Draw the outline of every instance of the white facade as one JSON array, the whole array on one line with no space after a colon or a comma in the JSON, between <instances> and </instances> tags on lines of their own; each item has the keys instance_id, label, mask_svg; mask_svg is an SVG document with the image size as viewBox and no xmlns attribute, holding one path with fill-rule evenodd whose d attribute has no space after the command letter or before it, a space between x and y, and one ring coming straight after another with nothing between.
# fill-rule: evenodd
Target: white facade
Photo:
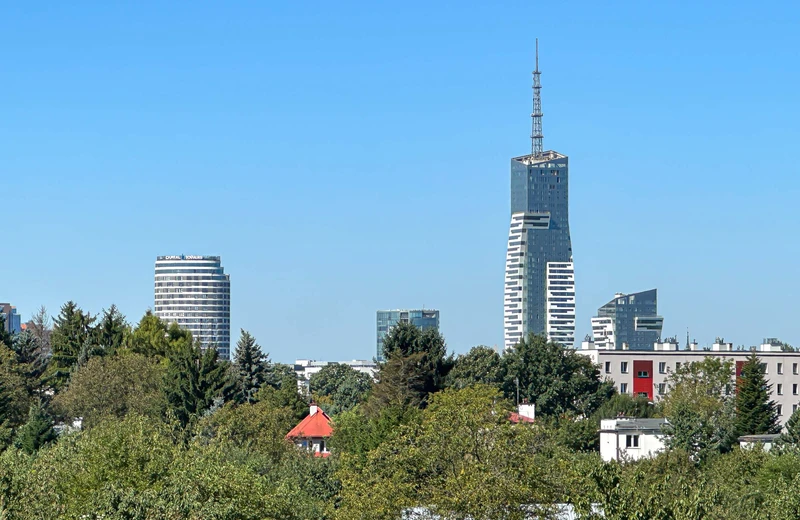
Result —
<instances>
[{"instance_id":1,"label":"white facade","mask_svg":"<svg viewBox=\"0 0 800 520\"><path fill-rule=\"evenodd\" d=\"M608 317L593 317L591 320L594 347L598 349L615 349L615 329L614 318Z\"/></svg>"},{"instance_id":2,"label":"white facade","mask_svg":"<svg viewBox=\"0 0 800 520\"><path fill-rule=\"evenodd\" d=\"M666 423L666 419L650 419L619 418L601 420L600 437L600 453L603 461L631 461L655 456L664 449L664 435L661 430Z\"/></svg>"},{"instance_id":3,"label":"white facade","mask_svg":"<svg viewBox=\"0 0 800 520\"><path fill-rule=\"evenodd\" d=\"M203 346L216 346L221 359L230 360L230 276L225 274L219 256L200 256L178 255L176 256L158 256L155 265L155 298L154 314L167 323L177 323L180 327L191 331L193 338L199 339Z\"/></svg>"},{"instance_id":4,"label":"white facade","mask_svg":"<svg viewBox=\"0 0 800 520\"><path fill-rule=\"evenodd\" d=\"M559 343L568 348L573 348L575 341L575 289L574 266L573 262L547 262L546 301L546 332L549 340Z\"/></svg>"},{"instance_id":5,"label":"white facade","mask_svg":"<svg viewBox=\"0 0 800 520\"><path fill-rule=\"evenodd\" d=\"M546 213L519 212L512 214L507 252L505 279L504 310L504 345L506 350L510 349L520 342L527 328L527 314L526 299L528 288L528 282L526 274L526 257L527 249L526 230L531 229L549 229L550 215Z\"/></svg>"},{"instance_id":6,"label":"white facade","mask_svg":"<svg viewBox=\"0 0 800 520\"><path fill-rule=\"evenodd\" d=\"M642 394L654 402L663 398L667 391L667 377L682 364L700 361L709 356L732 360L736 371L752 352L748 350L733 350L732 344L719 340L707 350L699 349L696 343L690 344L690 350L678 350L677 342L669 341L654 344L654 351L610 350L596 349L591 341L585 341L577 352L590 358L599 369L601 377L612 381L619 392L633 395ZM777 404L781 424L785 424L800 404L800 352L769 351L770 345L764 345L756 353L765 367L767 381L772 385L770 398Z\"/></svg>"},{"instance_id":7,"label":"white facade","mask_svg":"<svg viewBox=\"0 0 800 520\"><path fill-rule=\"evenodd\" d=\"M304 359L297 359L294 364L294 370L298 377L298 389L306 394L309 389L309 382L312 375L318 372L324 367L333 364L338 364L347 365L357 371L367 374L374 380L374 375L377 370L377 365L375 362L366 360L357 360L337 362L319 361Z\"/></svg>"}]
</instances>

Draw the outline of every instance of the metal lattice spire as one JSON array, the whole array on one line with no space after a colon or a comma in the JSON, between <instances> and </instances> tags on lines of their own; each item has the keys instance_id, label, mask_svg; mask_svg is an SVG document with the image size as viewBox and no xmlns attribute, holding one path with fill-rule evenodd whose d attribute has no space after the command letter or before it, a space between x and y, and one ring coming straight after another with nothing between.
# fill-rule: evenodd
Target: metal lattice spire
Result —
<instances>
[{"instance_id":1,"label":"metal lattice spire","mask_svg":"<svg viewBox=\"0 0 800 520\"><path fill-rule=\"evenodd\" d=\"M531 135L532 145L531 154L534 156L542 155L543 151L542 115L541 98L541 92L540 73L538 65L538 37L536 40L536 68L533 72L533 110L531 115L532 119L532 131Z\"/></svg>"}]
</instances>

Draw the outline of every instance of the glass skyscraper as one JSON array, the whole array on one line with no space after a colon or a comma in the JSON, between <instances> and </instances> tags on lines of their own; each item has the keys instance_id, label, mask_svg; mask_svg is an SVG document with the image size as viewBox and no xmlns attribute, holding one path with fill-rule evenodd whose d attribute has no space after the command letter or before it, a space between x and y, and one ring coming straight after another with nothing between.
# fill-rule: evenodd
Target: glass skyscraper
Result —
<instances>
[{"instance_id":1,"label":"glass skyscraper","mask_svg":"<svg viewBox=\"0 0 800 520\"><path fill-rule=\"evenodd\" d=\"M651 290L628 294L617 293L613 299L598 309L597 316L592 319L593 338L597 349L622 350L625 344L629 350L654 350L654 342L660 341L663 324L663 318L657 313L657 288Z\"/></svg>"},{"instance_id":2,"label":"glass skyscraper","mask_svg":"<svg viewBox=\"0 0 800 520\"><path fill-rule=\"evenodd\" d=\"M385 361L383 346L383 341L386 336L394 325L398 323L410 323L421 329L427 329L432 328L438 330L439 326L439 311L431 309L421 309L417 310L391 310L377 311L377 342L376 357L378 361Z\"/></svg>"},{"instance_id":3,"label":"glass skyscraper","mask_svg":"<svg viewBox=\"0 0 800 520\"><path fill-rule=\"evenodd\" d=\"M155 265L155 315L168 323L176 322L181 328L191 331L194 338L199 340L204 347L213 346L217 348L220 358L226 360L230 360L230 276L224 272L219 256L199 256L180 255L176 256L158 256Z\"/></svg>"},{"instance_id":4,"label":"glass skyscraper","mask_svg":"<svg viewBox=\"0 0 800 520\"><path fill-rule=\"evenodd\" d=\"M504 324L505 348L511 348L530 333L545 334L550 339L569 347L574 346L575 312L575 286L568 213L568 157L555 151L542 151L541 118L541 107L537 49L537 68L534 74L533 146L531 154L511 159L510 192L510 205L511 221L506 261L504 303Z\"/></svg>"}]
</instances>

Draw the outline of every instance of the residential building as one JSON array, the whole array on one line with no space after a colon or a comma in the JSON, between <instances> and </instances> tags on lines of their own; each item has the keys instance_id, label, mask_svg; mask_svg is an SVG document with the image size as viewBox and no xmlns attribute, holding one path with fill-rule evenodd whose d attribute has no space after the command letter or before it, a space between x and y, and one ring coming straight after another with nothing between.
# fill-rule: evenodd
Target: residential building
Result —
<instances>
[{"instance_id":1,"label":"residential building","mask_svg":"<svg viewBox=\"0 0 800 520\"><path fill-rule=\"evenodd\" d=\"M286 439L294 442L296 446L312 451L316 457L328 457L330 453L328 441L332 435L333 430L330 417L320 408L316 404L312 402L310 406L310 413L286 435Z\"/></svg>"},{"instance_id":2,"label":"residential building","mask_svg":"<svg viewBox=\"0 0 800 520\"><path fill-rule=\"evenodd\" d=\"M531 154L511 159L510 178L510 209L511 219L506 261L504 293L504 347L510 349L529 333L546 334L552 341L558 341L569 347L574 344L575 287L568 213L568 157L556 151L544 151L543 147L540 74L537 49L536 69L533 73L534 108L532 114Z\"/></svg>"},{"instance_id":3,"label":"residential building","mask_svg":"<svg viewBox=\"0 0 800 520\"><path fill-rule=\"evenodd\" d=\"M600 430L600 450L601 458L605 461L632 461L655 456L665 448L663 426L667 423L666 419L648 419L620 417L613 419L602 419Z\"/></svg>"},{"instance_id":4,"label":"residential building","mask_svg":"<svg viewBox=\"0 0 800 520\"><path fill-rule=\"evenodd\" d=\"M742 365L751 354L751 350L734 350L733 344L718 338L710 348L701 350L696 342L691 343L688 350L681 350L675 337L655 343L652 350L609 350L596 348L594 342L588 337L577 352L590 358L599 369L602 378L613 381L619 393L645 397L654 402L664 397L667 391L667 380L670 374L683 364L700 361L710 356L733 361L736 378L741 374ZM781 346L770 344L767 339L755 352L764 365L766 377L771 387L771 399L776 403L780 422L784 424L800 404L800 352L783 351ZM731 380L731 392L735 387L735 379Z\"/></svg>"},{"instance_id":5,"label":"residential building","mask_svg":"<svg viewBox=\"0 0 800 520\"><path fill-rule=\"evenodd\" d=\"M760 445L764 451L770 451L779 440L782 434L758 434L756 435L749 435L739 436L738 441L741 449L750 449Z\"/></svg>"},{"instance_id":6,"label":"residential building","mask_svg":"<svg viewBox=\"0 0 800 520\"><path fill-rule=\"evenodd\" d=\"M598 309L597 316L591 319L595 346L600 349L610 349L651 350L654 343L660 339L663 326L663 318L657 313L657 289L628 294L617 293L613 299Z\"/></svg>"},{"instance_id":7,"label":"residential building","mask_svg":"<svg viewBox=\"0 0 800 520\"><path fill-rule=\"evenodd\" d=\"M535 422L535 404L529 403L527 399L523 399L523 402L518 405L516 412L511 412L509 418L510 422L517 424L522 423L531 423Z\"/></svg>"},{"instance_id":8,"label":"residential building","mask_svg":"<svg viewBox=\"0 0 800 520\"><path fill-rule=\"evenodd\" d=\"M219 256L201 256L179 255L177 256L158 256L155 265L155 301L154 314L168 323L177 323L180 327L191 331L194 338L199 339L203 347L217 347L220 359L230 360L230 276L225 273Z\"/></svg>"},{"instance_id":9,"label":"residential building","mask_svg":"<svg viewBox=\"0 0 800 520\"><path fill-rule=\"evenodd\" d=\"M383 345L384 338L395 325L399 323L410 323L421 329L439 329L439 320L440 314L438 310L432 309L418 309L414 310L382 310L377 311L377 340L376 357L378 361L385 361Z\"/></svg>"},{"instance_id":10,"label":"residential building","mask_svg":"<svg viewBox=\"0 0 800 520\"><path fill-rule=\"evenodd\" d=\"M6 331L11 334L16 334L22 332L22 326L21 317L17 312L16 307L8 303L0 303L0 317L2 317L4 321L4 327Z\"/></svg>"}]
</instances>

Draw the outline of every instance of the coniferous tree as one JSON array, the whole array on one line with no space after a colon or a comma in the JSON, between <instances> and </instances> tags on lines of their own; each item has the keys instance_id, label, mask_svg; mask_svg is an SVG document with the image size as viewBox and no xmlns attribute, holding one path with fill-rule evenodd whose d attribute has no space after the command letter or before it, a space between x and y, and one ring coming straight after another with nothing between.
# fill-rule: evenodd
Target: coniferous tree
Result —
<instances>
[{"instance_id":1,"label":"coniferous tree","mask_svg":"<svg viewBox=\"0 0 800 520\"><path fill-rule=\"evenodd\" d=\"M60 314L54 321L55 325L51 337L52 357L44 380L58 392L65 385L68 380L71 368L76 365L87 340L93 333L92 326L95 318L81 310L72 300L62 306Z\"/></svg>"},{"instance_id":2,"label":"coniferous tree","mask_svg":"<svg viewBox=\"0 0 800 520\"><path fill-rule=\"evenodd\" d=\"M46 444L56 439L56 434L53 428L53 423L52 419L40 402L38 404L31 406L27 423L20 427L14 440L15 446L29 454L33 454Z\"/></svg>"},{"instance_id":3,"label":"coniferous tree","mask_svg":"<svg viewBox=\"0 0 800 520\"><path fill-rule=\"evenodd\" d=\"M786 431L781 436L780 440L784 443L789 444L800 445L800 408L792 414L785 427Z\"/></svg>"},{"instance_id":4,"label":"coniferous tree","mask_svg":"<svg viewBox=\"0 0 800 520\"><path fill-rule=\"evenodd\" d=\"M3 344L10 348L12 345L13 338L11 334L6 330L5 324L5 320L4 316L0 315L0 344Z\"/></svg>"},{"instance_id":5,"label":"coniferous tree","mask_svg":"<svg viewBox=\"0 0 800 520\"><path fill-rule=\"evenodd\" d=\"M170 362L167 372L165 384L166 397L177 419L185 426L205 412L220 398L226 403L235 393L235 382L230 376L229 362L219 361L217 349L212 348L202 350L198 344L191 346L185 346L170 353Z\"/></svg>"},{"instance_id":6,"label":"coniferous tree","mask_svg":"<svg viewBox=\"0 0 800 520\"><path fill-rule=\"evenodd\" d=\"M128 330L128 324L124 316L113 303L109 309L103 311L100 321L95 329L95 335L94 342L100 350L98 353L103 354L113 354L116 350L122 346Z\"/></svg>"},{"instance_id":7,"label":"coniferous tree","mask_svg":"<svg viewBox=\"0 0 800 520\"><path fill-rule=\"evenodd\" d=\"M779 419L775 402L770 399L771 386L767 383L762 364L754 351L742 365L741 374L737 381L737 391L735 399L735 408L736 418L735 425L737 435L750 435L775 433L780 431Z\"/></svg>"},{"instance_id":8,"label":"coniferous tree","mask_svg":"<svg viewBox=\"0 0 800 520\"><path fill-rule=\"evenodd\" d=\"M248 332L241 328L241 335L237 345L234 361L234 366L238 380L239 392L239 399L244 402L252 403L255 399L256 394L266 380L269 361L268 355L264 354L253 336Z\"/></svg>"},{"instance_id":9,"label":"coniferous tree","mask_svg":"<svg viewBox=\"0 0 800 520\"><path fill-rule=\"evenodd\" d=\"M445 341L437 329L421 329L410 323L397 323L384 339L384 354L387 360L379 364L379 369L375 376L377 381L373 388L367 405L371 415L376 416L380 409L386 406L407 406L424 408L430 395L444 388L446 378L453 366L453 357L447 356Z\"/></svg>"}]
</instances>

